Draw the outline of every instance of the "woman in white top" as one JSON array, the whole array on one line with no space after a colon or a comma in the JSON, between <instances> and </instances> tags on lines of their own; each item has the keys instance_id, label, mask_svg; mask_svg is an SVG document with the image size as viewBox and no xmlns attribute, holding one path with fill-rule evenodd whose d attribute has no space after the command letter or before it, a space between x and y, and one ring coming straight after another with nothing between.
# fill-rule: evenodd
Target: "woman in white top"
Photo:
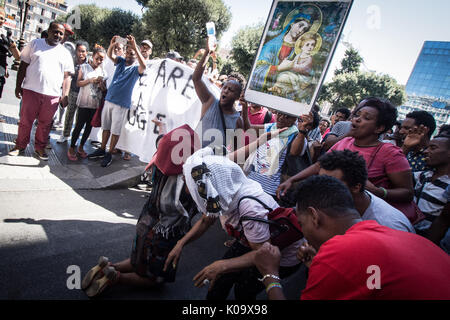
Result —
<instances>
[{"instance_id":1,"label":"woman in white top","mask_svg":"<svg viewBox=\"0 0 450 320\"><path fill-rule=\"evenodd\" d=\"M78 159L77 154L82 158L86 158L87 154L83 148L86 141L90 134L92 128L91 121L96 111L100 104L102 96L102 92L106 90L106 87L103 79L105 75L102 65L102 63L106 55L106 51L103 47L96 45L93 50L93 56L91 61L82 65L79 70L77 84L80 88L77 100L78 112L75 127L72 134L71 145L67 154L69 160L74 161ZM78 149L75 151L77 140L84 126L84 132Z\"/></svg>"}]
</instances>

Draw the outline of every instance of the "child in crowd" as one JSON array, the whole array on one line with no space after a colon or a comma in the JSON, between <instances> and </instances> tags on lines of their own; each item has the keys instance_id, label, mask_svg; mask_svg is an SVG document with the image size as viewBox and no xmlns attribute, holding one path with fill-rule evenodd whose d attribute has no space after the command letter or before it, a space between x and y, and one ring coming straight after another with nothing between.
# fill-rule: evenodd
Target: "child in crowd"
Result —
<instances>
[{"instance_id":1,"label":"child in crowd","mask_svg":"<svg viewBox=\"0 0 450 320\"><path fill-rule=\"evenodd\" d=\"M69 160L74 161L78 159L77 154L82 158L86 158L87 154L83 148L86 141L90 134L92 128L91 121L100 103L102 96L102 91L107 90L103 79L105 74L102 65L102 63L106 55L105 49L97 44L93 51L93 56L91 61L82 65L79 70L77 81L77 86L81 88L78 95L77 102L78 110L76 124L72 134L71 145L67 153ZM80 133L84 126L84 132L79 146L77 151L75 151L76 144Z\"/></svg>"}]
</instances>

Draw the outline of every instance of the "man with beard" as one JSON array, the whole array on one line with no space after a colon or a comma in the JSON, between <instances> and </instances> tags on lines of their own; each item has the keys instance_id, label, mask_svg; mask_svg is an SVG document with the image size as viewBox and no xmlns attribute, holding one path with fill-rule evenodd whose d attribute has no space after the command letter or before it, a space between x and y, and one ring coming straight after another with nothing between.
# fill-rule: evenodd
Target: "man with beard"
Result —
<instances>
[{"instance_id":1,"label":"man with beard","mask_svg":"<svg viewBox=\"0 0 450 320\"><path fill-rule=\"evenodd\" d=\"M16 156L23 153L30 140L31 131L34 120L38 119L38 124L35 135L35 155L42 160L48 160L48 156L45 151L53 117L60 102L64 107L67 106L71 80L70 74L75 72L72 58L67 50L60 44L64 36L65 30L63 24L56 22L51 22L48 31L48 38L44 39L36 39L30 42L23 50L21 54L21 61L17 77L15 93L17 98L22 98L22 107L20 115L20 122L15 146L9 153L9 155ZM61 87L63 88L61 96Z\"/></svg>"}]
</instances>

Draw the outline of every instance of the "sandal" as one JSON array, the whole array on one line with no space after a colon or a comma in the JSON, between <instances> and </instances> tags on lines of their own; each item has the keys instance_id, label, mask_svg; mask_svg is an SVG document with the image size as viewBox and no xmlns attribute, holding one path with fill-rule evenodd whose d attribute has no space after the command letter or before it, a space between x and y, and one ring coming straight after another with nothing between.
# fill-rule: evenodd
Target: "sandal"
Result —
<instances>
[{"instance_id":1,"label":"sandal","mask_svg":"<svg viewBox=\"0 0 450 320\"><path fill-rule=\"evenodd\" d=\"M73 154L68 150L67 153L68 159L72 161L77 161L78 159L76 155L75 153L75 155Z\"/></svg>"},{"instance_id":2,"label":"sandal","mask_svg":"<svg viewBox=\"0 0 450 320\"><path fill-rule=\"evenodd\" d=\"M82 290L86 290L92 282L95 277L101 270L107 266L109 261L107 257L101 256L98 261L98 264L89 270L89 271L83 279L81 285Z\"/></svg>"},{"instance_id":3,"label":"sandal","mask_svg":"<svg viewBox=\"0 0 450 320\"><path fill-rule=\"evenodd\" d=\"M123 157L123 159L127 161L131 160L131 154L127 153L125 153Z\"/></svg>"},{"instance_id":4,"label":"sandal","mask_svg":"<svg viewBox=\"0 0 450 320\"><path fill-rule=\"evenodd\" d=\"M83 158L87 158L88 154L83 150L82 151L78 150L77 151L77 156L78 154L81 158L85 159Z\"/></svg>"},{"instance_id":5,"label":"sandal","mask_svg":"<svg viewBox=\"0 0 450 320\"><path fill-rule=\"evenodd\" d=\"M104 275L102 278L93 281L86 291L84 292L91 298L97 296L102 293L105 289L118 282L118 280L120 276L120 272L116 271L113 266L109 266L103 269Z\"/></svg>"}]
</instances>

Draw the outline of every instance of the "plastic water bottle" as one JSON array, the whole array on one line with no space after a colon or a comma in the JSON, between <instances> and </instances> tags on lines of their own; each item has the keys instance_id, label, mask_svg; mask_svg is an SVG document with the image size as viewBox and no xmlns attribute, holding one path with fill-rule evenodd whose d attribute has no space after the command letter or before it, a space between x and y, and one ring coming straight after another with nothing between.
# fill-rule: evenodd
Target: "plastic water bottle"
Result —
<instances>
[{"instance_id":1,"label":"plastic water bottle","mask_svg":"<svg viewBox=\"0 0 450 320\"><path fill-rule=\"evenodd\" d=\"M213 51L215 50L216 42L215 30L215 26L214 22L207 22L206 25L207 32L208 38L208 47L209 51Z\"/></svg>"}]
</instances>

